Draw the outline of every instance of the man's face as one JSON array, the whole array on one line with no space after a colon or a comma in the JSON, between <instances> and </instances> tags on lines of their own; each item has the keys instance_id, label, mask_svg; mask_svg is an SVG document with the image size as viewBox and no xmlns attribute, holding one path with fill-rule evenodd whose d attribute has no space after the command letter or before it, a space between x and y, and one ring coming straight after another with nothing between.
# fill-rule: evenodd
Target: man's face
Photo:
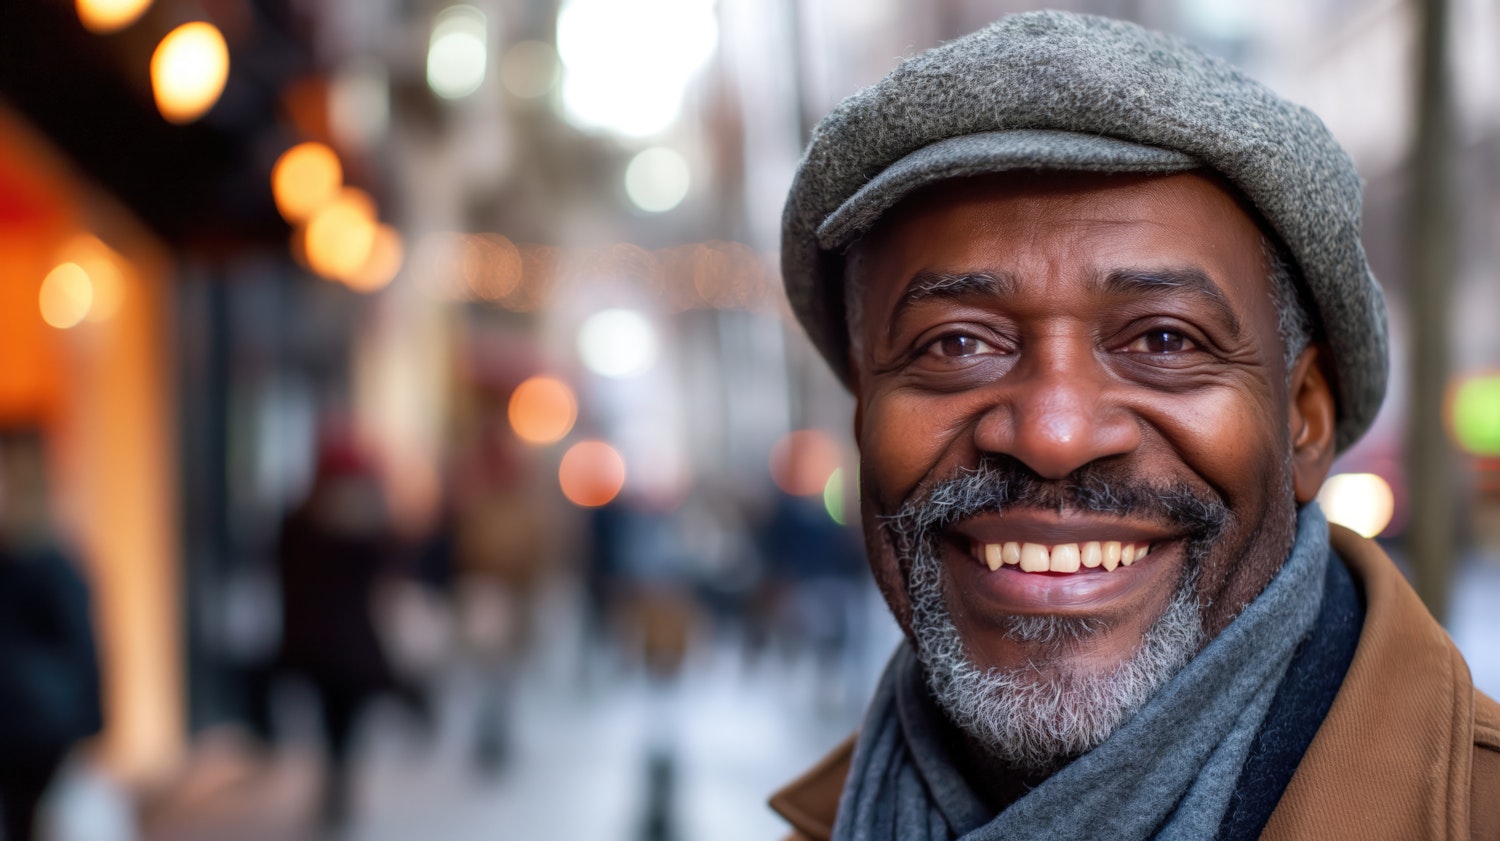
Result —
<instances>
[{"instance_id":1,"label":"man's face","mask_svg":"<svg viewBox=\"0 0 1500 841\"><path fill-rule=\"evenodd\" d=\"M1033 174L949 182L904 203L850 253L849 277L865 290L855 361L864 525L875 575L904 630L914 638L913 589L938 599L968 663L978 670L1053 678L1065 689L1095 675L1118 675L1171 620L1202 627L1179 645L1194 648L1223 628L1281 567L1295 531L1295 497L1310 498L1331 455L1332 398L1309 353L1287 374L1260 230L1232 196L1210 177L1192 173L1163 177Z\"/></svg>"}]
</instances>

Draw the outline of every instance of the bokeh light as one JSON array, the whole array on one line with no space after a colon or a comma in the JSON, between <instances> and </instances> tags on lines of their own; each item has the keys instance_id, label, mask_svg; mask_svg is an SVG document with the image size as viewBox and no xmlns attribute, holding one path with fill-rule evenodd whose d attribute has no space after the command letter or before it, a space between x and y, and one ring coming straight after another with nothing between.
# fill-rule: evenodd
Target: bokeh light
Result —
<instances>
[{"instance_id":1,"label":"bokeh light","mask_svg":"<svg viewBox=\"0 0 1500 841\"><path fill-rule=\"evenodd\" d=\"M279 213L290 223L301 222L338 196L343 180L342 166L336 153L324 143L310 141L295 145L282 154L273 166L272 173L273 194Z\"/></svg>"},{"instance_id":2,"label":"bokeh light","mask_svg":"<svg viewBox=\"0 0 1500 841\"><path fill-rule=\"evenodd\" d=\"M511 46L501 58L500 71L501 81L509 92L520 98L534 99L545 95L555 88L561 72L558 55L554 47L544 42L530 40L519 42Z\"/></svg>"},{"instance_id":3,"label":"bokeh light","mask_svg":"<svg viewBox=\"0 0 1500 841\"><path fill-rule=\"evenodd\" d=\"M118 31L135 22L151 6L152 0L77 0L76 11L83 26L95 34L107 34Z\"/></svg>"},{"instance_id":4,"label":"bokeh light","mask_svg":"<svg viewBox=\"0 0 1500 841\"><path fill-rule=\"evenodd\" d=\"M771 449L770 469L773 480L786 493L797 496L813 496L825 493L833 473L840 467L841 455L837 442L826 432L814 429L792 431L781 438Z\"/></svg>"},{"instance_id":5,"label":"bokeh light","mask_svg":"<svg viewBox=\"0 0 1500 841\"><path fill-rule=\"evenodd\" d=\"M564 454L559 467L559 480L562 491L568 500L581 507L598 507L608 504L617 496L624 485L626 477L626 465L624 459L616 449L603 441L585 441L574 445Z\"/></svg>"},{"instance_id":6,"label":"bokeh light","mask_svg":"<svg viewBox=\"0 0 1500 841\"><path fill-rule=\"evenodd\" d=\"M1450 397L1448 416L1452 433L1457 443L1468 452L1483 457L1500 456L1500 374L1466 378L1454 388Z\"/></svg>"},{"instance_id":7,"label":"bokeh light","mask_svg":"<svg viewBox=\"0 0 1500 841\"><path fill-rule=\"evenodd\" d=\"M557 20L558 50L564 66L563 101L567 117L580 127L605 129L633 137L646 137L663 131L677 119L688 80L711 56L717 44L718 29L712 0L639 0L630 4L613 0L565 0Z\"/></svg>"},{"instance_id":8,"label":"bokeh light","mask_svg":"<svg viewBox=\"0 0 1500 841\"><path fill-rule=\"evenodd\" d=\"M516 435L527 443L542 445L554 443L564 438L572 429L577 418L578 404L572 389L565 383L553 377L537 376L526 380L516 387L511 396L508 407L508 418Z\"/></svg>"},{"instance_id":9,"label":"bokeh light","mask_svg":"<svg viewBox=\"0 0 1500 841\"><path fill-rule=\"evenodd\" d=\"M846 502L844 488L844 472L842 467L836 469L830 474L823 491L823 497L825 508L831 518L839 525L847 525Z\"/></svg>"},{"instance_id":10,"label":"bokeh light","mask_svg":"<svg viewBox=\"0 0 1500 841\"><path fill-rule=\"evenodd\" d=\"M477 234L466 236L463 242L462 259L462 273L473 299L498 302L513 294L522 281L523 271L522 255L518 247L505 236L498 234Z\"/></svg>"},{"instance_id":11,"label":"bokeh light","mask_svg":"<svg viewBox=\"0 0 1500 841\"><path fill-rule=\"evenodd\" d=\"M578 349L583 362L589 370L602 376L619 379L631 378L645 373L655 363L658 342L655 329L641 313L626 309L608 309L594 314L585 321L579 333Z\"/></svg>"},{"instance_id":12,"label":"bokeh light","mask_svg":"<svg viewBox=\"0 0 1500 841\"><path fill-rule=\"evenodd\" d=\"M123 257L92 234L84 233L71 238L60 251L61 263L72 263L83 269L88 278L91 289L91 303L86 314L87 321L96 322L105 322L117 315L125 300L125 276L128 266Z\"/></svg>"},{"instance_id":13,"label":"bokeh light","mask_svg":"<svg viewBox=\"0 0 1500 841\"><path fill-rule=\"evenodd\" d=\"M445 9L436 17L430 38L426 66L427 82L433 92L446 99L460 99L473 94L482 84L486 75L488 51L487 40L487 22L484 13L472 6L458 5Z\"/></svg>"},{"instance_id":14,"label":"bokeh light","mask_svg":"<svg viewBox=\"0 0 1500 841\"><path fill-rule=\"evenodd\" d=\"M691 172L686 159L676 151L667 147L654 147L645 150L634 156L627 167L624 180L627 194L633 204L645 211L656 213L666 212L678 206L687 195L691 185Z\"/></svg>"},{"instance_id":15,"label":"bokeh light","mask_svg":"<svg viewBox=\"0 0 1500 841\"><path fill-rule=\"evenodd\" d=\"M403 241L399 233L389 225L380 224L375 227L369 255L363 266L351 276L344 279L346 284L355 291L368 293L376 291L390 284L401 269L404 251Z\"/></svg>"},{"instance_id":16,"label":"bokeh light","mask_svg":"<svg viewBox=\"0 0 1500 841\"><path fill-rule=\"evenodd\" d=\"M1330 477L1319 492L1317 499L1329 521L1342 525L1367 538L1379 536L1391 522L1395 508L1395 500L1391 486L1383 477L1373 473L1345 473Z\"/></svg>"},{"instance_id":17,"label":"bokeh light","mask_svg":"<svg viewBox=\"0 0 1500 841\"><path fill-rule=\"evenodd\" d=\"M85 270L76 263L66 262L55 267L44 279L39 294L39 302L42 318L50 326L60 329L67 329L75 326L87 316L93 300L93 287L89 276Z\"/></svg>"},{"instance_id":18,"label":"bokeh light","mask_svg":"<svg viewBox=\"0 0 1500 841\"><path fill-rule=\"evenodd\" d=\"M329 279L346 280L355 277L370 259L375 242L377 227L374 203L361 189L345 187L339 196L319 210L309 219L306 228L305 248L309 265L315 272Z\"/></svg>"},{"instance_id":19,"label":"bokeh light","mask_svg":"<svg viewBox=\"0 0 1500 841\"><path fill-rule=\"evenodd\" d=\"M214 25L199 21L184 24L169 32L156 47L150 62L152 89L158 109L166 120L179 124L192 122L208 111L218 100L224 88L229 73L229 53L224 37Z\"/></svg>"}]
</instances>

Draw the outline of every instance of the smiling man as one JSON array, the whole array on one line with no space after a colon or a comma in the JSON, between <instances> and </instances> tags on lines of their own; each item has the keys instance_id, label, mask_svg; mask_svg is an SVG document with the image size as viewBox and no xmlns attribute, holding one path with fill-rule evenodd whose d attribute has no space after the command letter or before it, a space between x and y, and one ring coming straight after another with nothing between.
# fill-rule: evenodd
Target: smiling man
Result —
<instances>
[{"instance_id":1,"label":"smiling man","mask_svg":"<svg viewBox=\"0 0 1500 841\"><path fill-rule=\"evenodd\" d=\"M856 397L865 539L874 576L907 638L887 668L858 735L772 800L801 838L888 840L1050 838L1484 838L1500 836L1500 708L1473 688L1462 659L1378 546L1327 524L1313 500L1336 454L1368 429L1384 394L1387 366L1385 307L1359 244L1360 183L1349 159L1315 116L1174 39L1111 20L1050 12L1021 14L906 62L879 84L848 99L820 125L797 174L784 219L783 265L790 301L811 338Z\"/></svg>"}]
</instances>

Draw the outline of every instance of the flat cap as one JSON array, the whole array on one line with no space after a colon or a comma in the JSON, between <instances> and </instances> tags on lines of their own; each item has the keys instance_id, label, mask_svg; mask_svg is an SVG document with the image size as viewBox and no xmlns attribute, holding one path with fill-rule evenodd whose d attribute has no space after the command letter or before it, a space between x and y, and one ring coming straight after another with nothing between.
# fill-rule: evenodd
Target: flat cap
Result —
<instances>
[{"instance_id":1,"label":"flat cap","mask_svg":"<svg viewBox=\"0 0 1500 841\"><path fill-rule=\"evenodd\" d=\"M1348 155L1314 114L1279 97L1231 65L1174 38L1121 21L1048 10L1012 15L985 28L905 61L879 83L848 97L818 125L795 177L783 215L782 268L790 304L812 341L845 384L852 385L843 294L843 252L907 194L936 181L1019 169L1166 173L1205 168L1215 171L1237 187L1287 246L1311 295L1322 334L1331 349L1337 411L1336 446L1343 451L1370 427L1384 396L1389 369L1385 303L1360 244L1361 182Z\"/></svg>"}]
</instances>

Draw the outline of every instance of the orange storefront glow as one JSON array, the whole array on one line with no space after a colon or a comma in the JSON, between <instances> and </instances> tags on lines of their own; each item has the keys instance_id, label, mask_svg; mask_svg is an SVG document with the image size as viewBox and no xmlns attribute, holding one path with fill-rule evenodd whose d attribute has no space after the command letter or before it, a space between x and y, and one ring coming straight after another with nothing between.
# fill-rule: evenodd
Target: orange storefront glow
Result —
<instances>
[{"instance_id":1,"label":"orange storefront glow","mask_svg":"<svg viewBox=\"0 0 1500 841\"><path fill-rule=\"evenodd\" d=\"M181 25L166 35L155 49L150 62L150 74L153 92L158 109L167 121L179 124L192 122L202 116L218 101L227 80L229 69L229 57L227 43L218 29L211 24L199 21Z\"/></svg>"},{"instance_id":2,"label":"orange storefront glow","mask_svg":"<svg viewBox=\"0 0 1500 841\"><path fill-rule=\"evenodd\" d=\"M279 157L272 169L272 183L273 195L279 212L290 223L301 222L339 195L343 178L342 167L336 153L325 144L310 141L294 145Z\"/></svg>"},{"instance_id":3,"label":"orange storefront glow","mask_svg":"<svg viewBox=\"0 0 1500 841\"><path fill-rule=\"evenodd\" d=\"M329 279L346 280L355 277L371 258L377 232L375 206L369 195L356 188L344 188L336 198L315 213L307 222L305 244L308 263L315 272Z\"/></svg>"},{"instance_id":4,"label":"orange storefront glow","mask_svg":"<svg viewBox=\"0 0 1500 841\"><path fill-rule=\"evenodd\" d=\"M509 420L517 436L528 443L542 445L554 443L565 437L571 430L576 420L578 407L573 391L568 385L553 377L537 376L522 382L512 393L508 408Z\"/></svg>"},{"instance_id":5,"label":"orange storefront glow","mask_svg":"<svg viewBox=\"0 0 1500 841\"><path fill-rule=\"evenodd\" d=\"M794 431L781 438L774 446L771 453L770 469L773 480L784 492L797 496L822 495L832 474L841 464L839 446L828 433L818 430L808 429Z\"/></svg>"},{"instance_id":6,"label":"orange storefront glow","mask_svg":"<svg viewBox=\"0 0 1500 841\"><path fill-rule=\"evenodd\" d=\"M150 6L153 0L77 0L76 5L77 13L84 27L97 34L108 34L124 28L135 22Z\"/></svg>"},{"instance_id":7,"label":"orange storefront glow","mask_svg":"<svg viewBox=\"0 0 1500 841\"><path fill-rule=\"evenodd\" d=\"M623 487L626 476L626 466L622 456L609 444L599 441L585 441L574 445L565 454L559 467L559 480L564 495L574 504L584 507L599 507L611 502Z\"/></svg>"}]
</instances>

